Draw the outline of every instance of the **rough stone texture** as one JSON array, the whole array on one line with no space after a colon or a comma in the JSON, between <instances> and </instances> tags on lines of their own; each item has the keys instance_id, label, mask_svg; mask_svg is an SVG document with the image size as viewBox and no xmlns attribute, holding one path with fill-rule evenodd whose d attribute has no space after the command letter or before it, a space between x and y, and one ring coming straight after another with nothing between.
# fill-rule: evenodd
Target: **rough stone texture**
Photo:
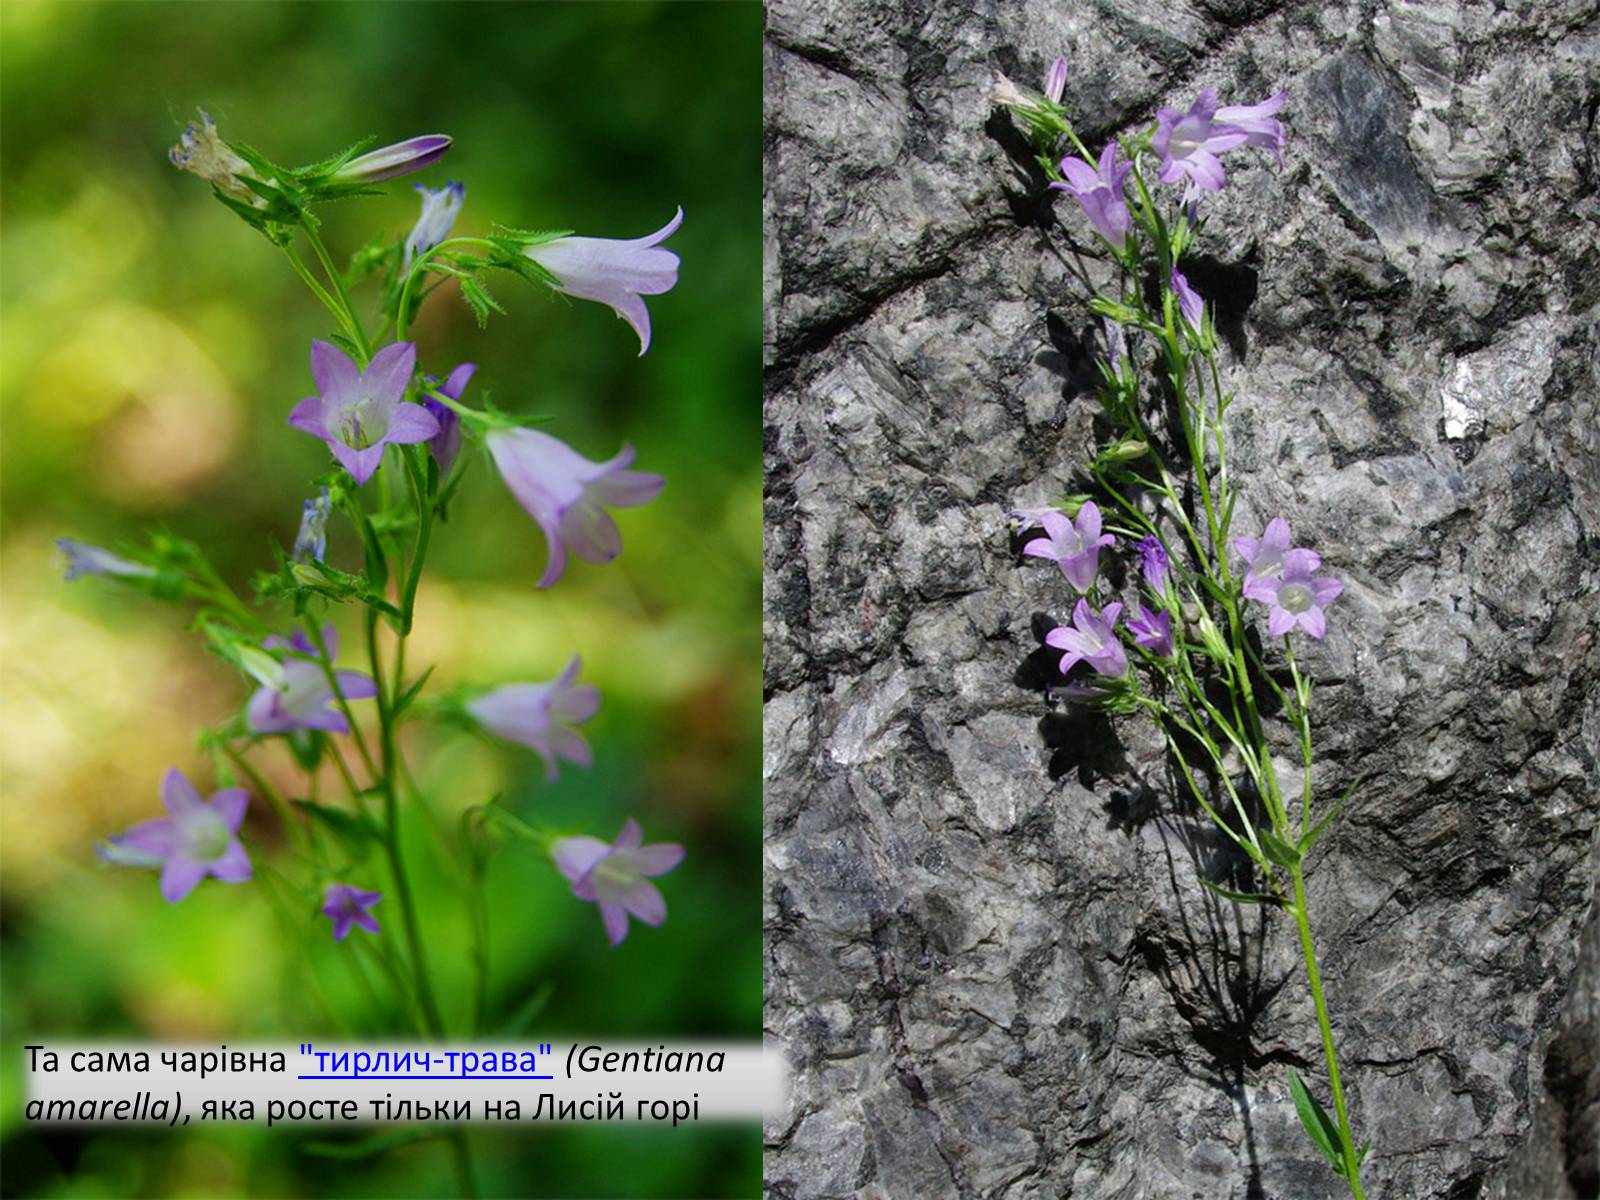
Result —
<instances>
[{"instance_id":1,"label":"rough stone texture","mask_svg":"<svg viewBox=\"0 0 1600 1200\"><path fill-rule=\"evenodd\" d=\"M1223 318L1241 531L1280 511L1348 584L1323 643L1305 655L1319 680L1315 735L1322 794L1367 777L1310 868L1311 903L1359 1130L1376 1141L1366 1172L1372 1197L1580 1195L1593 1181L1596 937L1579 972L1579 934L1594 899L1600 707L1600 146L1600 13L1594 0L1421 0L1363 3L774 0L768 14L767 744L769 1030L796 1068L789 1110L769 1124L768 1192L775 1197L1332 1197L1342 1193L1299 1130L1285 1085L1290 1066L1321 1083L1320 1049L1290 921L1215 901L1195 880L1222 859L1217 835L1181 798L1148 728L1047 714L1033 669L1039 622L1065 617L1061 580L1018 557L1003 511L1070 491L1090 438L1086 233L1071 204L1049 200L1019 138L988 98L995 69L1032 84L1059 52L1071 65L1067 95L1091 144L1211 85L1241 103L1288 85L1291 146L1281 175L1254 153L1236 154L1189 275Z\"/></svg>"}]
</instances>

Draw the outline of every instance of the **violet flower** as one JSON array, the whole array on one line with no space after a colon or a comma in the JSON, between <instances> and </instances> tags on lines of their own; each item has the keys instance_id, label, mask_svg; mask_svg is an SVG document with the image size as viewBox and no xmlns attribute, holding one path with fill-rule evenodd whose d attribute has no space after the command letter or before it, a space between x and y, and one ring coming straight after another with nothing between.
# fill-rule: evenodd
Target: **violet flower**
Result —
<instances>
[{"instance_id":1,"label":"violet flower","mask_svg":"<svg viewBox=\"0 0 1600 1200\"><path fill-rule=\"evenodd\" d=\"M1313 577L1314 568L1306 558L1294 559L1295 551L1290 551L1285 558L1282 578L1269 585L1272 592L1268 622L1268 632L1274 636L1284 636L1297 627L1320 641L1326 632L1324 608L1342 593L1343 585L1340 580L1329 576Z\"/></svg>"},{"instance_id":2,"label":"violet flower","mask_svg":"<svg viewBox=\"0 0 1600 1200\"><path fill-rule=\"evenodd\" d=\"M1123 181L1133 165L1129 162L1118 162L1119 146L1114 139L1105 146L1100 157L1098 169L1080 158L1068 156L1060 161L1060 170L1067 180L1049 184L1051 188L1067 191L1077 199L1094 230L1120 254L1125 250L1132 222L1123 191Z\"/></svg>"},{"instance_id":3,"label":"violet flower","mask_svg":"<svg viewBox=\"0 0 1600 1200\"><path fill-rule=\"evenodd\" d=\"M1044 79L1044 96L1053 103L1059 103L1063 94L1067 72L1067 65L1064 58L1058 58L1050 67Z\"/></svg>"},{"instance_id":4,"label":"violet flower","mask_svg":"<svg viewBox=\"0 0 1600 1200\"><path fill-rule=\"evenodd\" d=\"M56 545L66 554L67 562L64 580L70 581L87 574L95 574L126 578L148 578L158 574L154 568L131 561L102 548L89 544L65 538L56 540Z\"/></svg>"},{"instance_id":5,"label":"violet flower","mask_svg":"<svg viewBox=\"0 0 1600 1200\"><path fill-rule=\"evenodd\" d=\"M415 346L411 343L393 343L376 352L364 372L337 345L314 339L311 352L311 369L319 394L297 403L287 420L290 425L324 440L358 485L364 485L377 469L387 444L413 444L433 439L440 431L436 418L420 405L402 403L415 366Z\"/></svg>"},{"instance_id":6,"label":"violet flower","mask_svg":"<svg viewBox=\"0 0 1600 1200\"><path fill-rule=\"evenodd\" d=\"M683 217L681 206L673 218L658 231L641 238L629 240L567 236L525 247L524 254L555 277L557 289L569 295L606 304L631 325L641 340L641 357L649 347L651 334L648 310L640 296L664 294L678 283L679 256L658 245L680 227Z\"/></svg>"},{"instance_id":7,"label":"violet flower","mask_svg":"<svg viewBox=\"0 0 1600 1200\"><path fill-rule=\"evenodd\" d=\"M1080 598L1074 610L1072 626L1059 626L1046 634L1046 644L1065 651L1059 668L1064 675L1079 661L1086 661L1096 673L1112 676L1123 676L1128 668L1125 653L1113 629L1122 610L1121 603L1109 603L1099 615L1095 614L1084 598Z\"/></svg>"},{"instance_id":8,"label":"violet flower","mask_svg":"<svg viewBox=\"0 0 1600 1200\"><path fill-rule=\"evenodd\" d=\"M430 450L438 464L441 476L448 473L458 454L461 442L461 423L459 415L446 405L435 399L424 396L422 405L435 419L439 427L439 433L429 441ZM442 385L432 375L425 378L425 390L439 392L453 400L458 401L476 369L475 364L463 363L455 368Z\"/></svg>"},{"instance_id":9,"label":"violet flower","mask_svg":"<svg viewBox=\"0 0 1600 1200\"><path fill-rule=\"evenodd\" d=\"M415 258L432 249L447 238L464 203L465 185L450 180L444 188L434 189L418 184L413 187L422 196L422 212L405 242L402 274L409 272Z\"/></svg>"},{"instance_id":10,"label":"violet flower","mask_svg":"<svg viewBox=\"0 0 1600 1200\"><path fill-rule=\"evenodd\" d=\"M337 698L317 649L301 630L296 630L292 638L270 637L263 643L264 647L289 651L282 663L282 687L263 686L254 693L246 709L247 726L257 734L285 734L304 729L343 734L349 733L349 721L337 706ZM345 701L375 697L379 694L374 680L361 672L341 670L333 672ZM329 664L338 657L339 641L337 632L331 624L323 627L323 643L327 650Z\"/></svg>"},{"instance_id":11,"label":"violet flower","mask_svg":"<svg viewBox=\"0 0 1600 1200\"><path fill-rule=\"evenodd\" d=\"M649 502L666 483L661 475L629 470L635 451L626 444L615 458L601 464L587 459L553 436L525 428L490 431L485 442L500 474L518 502L541 527L549 545L549 560L538 587L551 587L564 572L568 547L583 561L605 565L621 552L620 533L604 507L635 507Z\"/></svg>"},{"instance_id":12,"label":"violet flower","mask_svg":"<svg viewBox=\"0 0 1600 1200\"><path fill-rule=\"evenodd\" d=\"M1280 169L1282 166L1282 151L1285 141L1282 124L1274 117L1286 101L1286 90L1281 90L1257 105L1225 106L1217 109L1215 120L1244 131L1247 135L1246 144L1273 151Z\"/></svg>"},{"instance_id":13,"label":"violet flower","mask_svg":"<svg viewBox=\"0 0 1600 1200\"><path fill-rule=\"evenodd\" d=\"M375 934L380 934L380 926L369 910L382 899L382 893L362 890L346 884L328 884L325 890L322 913L331 919L334 941L344 941L353 925Z\"/></svg>"},{"instance_id":14,"label":"violet flower","mask_svg":"<svg viewBox=\"0 0 1600 1200\"><path fill-rule=\"evenodd\" d=\"M1192 288L1183 274L1174 267L1170 276L1170 284L1178 299L1180 311L1184 320L1194 331L1199 332L1203 326L1203 300Z\"/></svg>"},{"instance_id":15,"label":"violet flower","mask_svg":"<svg viewBox=\"0 0 1600 1200\"><path fill-rule=\"evenodd\" d=\"M1171 615L1167 611L1149 612L1136 605L1134 613L1126 623L1127 630L1133 634L1135 643L1149 650L1159 657L1170 657L1173 652Z\"/></svg>"},{"instance_id":16,"label":"violet flower","mask_svg":"<svg viewBox=\"0 0 1600 1200\"><path fill-rule=\"evenodd\" d=\"M169 903L176 903L188 895L208 873L224 882L244 882L252 877L251 861L236 836L248 805L248 795L242 788L224 788L204 801L184 774L174 767L163 777L162 798L169 817L144 821L113 837L96 850L101 859L115 865L161 868L160 892Z\"/></svg>"},{"instance_id":17,"label":"violet flower","mask_svg":"<svg viewBox=\"0 0 1600 1200\"><path fill-rule=\"evenodd\" d=\"M612 845L587 835L562 838L551 843L551 855L558 869L572 884L572 893L580 899L597 903L611 946L618 946L626 937L629 914L651 926L660 926L668 916L664 898L648 878L668 873L684 859L684 847L673 843L642 844L642 832L637 822L629 818Z\"/></svg>"},{"instance_id":18,"label":"violet flower","mask_svg":"<svg viewBox=\"0 0 1600 1200\"><path fill-rule=\"evenodd\" d=\"M1075 524L1059 511L1047 510L1040 513L1039 520L1049 536L1031 541L1022 548L1024 554L1051 559L1056 562L1064 577L1080 592L1088 592L1092 587L1097 570L1099 549L1114 544L1114 535L1101 533L1101 514L1094 501L1085 501L1081 507Z\"/></svg>"},{"instance_id":19,"label":"violet flower","mask_svg":"<svg viewBox=\"0 0 1600 1200\"><path fill-rule=\"evenodd\" d=\"M331 509L331 502L328 489L323 486L318 497L304 501L301 521L292 552L293 561L300 562L313 560L319 563L324 560L327 546L326 525Z\"/></svg>"},{"instance_id":20,"label":"violet flower","mask_svg":"<svg viewBox=\"0 0 1600 1200\"><path fill-rule=\"evenodd\" d=\"M1034 508L1025 508L1015 507L1008 510L1007 515L1013 526L1013 532L1019 534L1034 528L1043 528L1042 517L1044 513L1058 511L1054 507Z\"/></svg>"},{"instance_id":21,"label":"violet flower","mask_svg":"<svg viewBox=\"0 0 1600 1200\"><path fill-rule=\"evenodd\" d=\"M1169 573L1169 560L1165 549L1161 541L1153 535L1148 535L1135 545L1140 555L1142 574L1147 584L1157 593L1164 593L1167 584Z\"/></svg>"},{"instance_id":22,"label":"violet flower","mask_svg":"<svg viewBox=\"0 0 1600 1200\"><path fill-rule=\"evenodd\" d=\"M449 136L440 134L417 136L364 154L341 167L330 177L336 182L373 183L380 182L423 169L439 159L450 147L452 140Z\"/></svg>"},{"instance_id":23,"label":"violet flower","mask_svg":"<svg viewBox=\"0 0 1600 1200\"><path fill-rule=\"evenodd\" d=\"M1243 597L1267 603L1272 603L1276 595L1276 581L1283 576L1290 565L1308 575L1321 567L1321 558L1316 552L1307 548L1291 548L1290 526L1282 517L1275 517L1267 524L1262 539L1235 538L1232 543L1234 549L1247 564L1247 571L1242 588Z\"/></svg>"},{"instance_id":24,"label":"violet flower","mask_svg":"<svg viewBox=\"0 0 1600 1200\"><path fill-rule=\"evenodd\" d=\"M1217 122L1217 96L1213 88L1205 87L1199 94L1186 114L1164 107L1157 111L1158 128L1151 146L1161 160L1160 181L1169 184L1185 178L1188 182L1182 201L1186 204L1197 198L1201 191L1219 192L1225 184L1225 173L1217 155L1245 143L1250 135L1245 129Z\"/></svg>"},{"instance_id":25,"label":"violet flower","mask_svg":"<svg viewBox=\"0 0 1600 1200\"><path fill-rule=\"evenodd\" d=\"M467 711L489 732L506 740L518 742L534 750L545 762L547 784L557 780L557 760L565 760L587 768L592 765L592 749L574 726L592 718L600 707L600 694L596 686L575 683L582 661L576 654L558 679L540 684L514 684L502 686L466 704Z\"/></svg>"}]
</instances>

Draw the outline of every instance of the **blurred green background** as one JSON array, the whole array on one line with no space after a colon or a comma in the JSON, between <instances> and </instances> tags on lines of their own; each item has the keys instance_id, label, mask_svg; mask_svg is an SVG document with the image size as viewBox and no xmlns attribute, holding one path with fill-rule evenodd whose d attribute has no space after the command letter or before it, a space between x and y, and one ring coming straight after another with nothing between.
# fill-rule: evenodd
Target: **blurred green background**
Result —
<instances>
[{"instance_id":1,"label":"blurred green background","mask_svg":"<svg viewBox=\"0 0 1600 1200\"><path fill-rule=\"evenodd\" d=\"M232 1127L188 1134L28 1130L21 1121L20 1045L72 1038L290 1041L399 1032L395 1015L367 999L321 918L307 913L308 939L275 917L258 886L206 883L176 907L160 900L155 873L101 867L94 841L159 813L159 777L177 764L209 792L215 775L193 738L239 709L250 689L183 630L188 614L94 578L63 584L58 535L116 547L156 524L201 544L238 590L294 535L310 478L329 467L324 446L284 425L292 404L311 392L308 343L332 327L280 254L165 157L197 106L207 108L223 132L291 165L317 160L370 133L384 143L435 130L456 138L443 162L372 197L322 208L325 239L341 260L378 231L403 237L420 209L412 184L463 180L469 191L456 233L484 234L492 222L613 237L643 236L684 206L679 287L649 301L655 340L642 360L633 333L604 306L553 297L505 275L494 292L511 313L481 332L452 285L433 295L410 332L429 371L471 360L499 407L553 416L546 428L595 460L632 441L641 467L669 478L659 501L619 514L625 554L604 569L573 561L554 590L536 592L544 539L482 460L433 541L408 662L439 664L431 687L553 678L576 651L606 700L588 733L597 762L547 788L534 755L417 722L406 728L403 749L443 821L500 791L514 811L609 839L631 813L651 839L684 842L687 862L661 882L671 917L610 949L593 905L578 902L530 846L505 845L489 867L491 1029L543 993L549 1000L519 1040L753 1038L759 1034L760 6L755 4L95 3L7 0L0 8L0 300L3 687L0 691L3 1153L6 1196L439 1196L455 1186L443 1143L427 1142L355 1162L313 1157L304 1145L326 1131ZM484 1193L509 1196L756 1196L761 1185L757 1125L612 1129L523 1124L508 1133L473 1128ZM464 1028L472 984L459 864L416 817L405 830L436 981L450 1025ZM286 853L267 805L254 801L244 834L259 868ZM304 779L278 745L256 757L288 794L305 795ZM359 549L347 528L334 526L329 564L359 570ZM356 666L354 612L339 613L347 666ZM375 285L354 296L371 328Z\"/></svg>"}]
</instances>

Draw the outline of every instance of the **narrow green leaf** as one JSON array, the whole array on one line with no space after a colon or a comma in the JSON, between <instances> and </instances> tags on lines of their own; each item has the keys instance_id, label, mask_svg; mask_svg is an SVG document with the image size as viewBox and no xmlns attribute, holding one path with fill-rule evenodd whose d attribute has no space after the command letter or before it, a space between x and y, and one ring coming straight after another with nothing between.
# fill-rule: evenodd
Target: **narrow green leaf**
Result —
<instances>
[{"instance_id":1,"label":"narrow green leaf","mask_svg":"<svg viewBox=\"0 0 1600 1200\"><path fill-rule=\"evenodd\" d=\"M359 814L323 805L313 801L296 799L293 804L354 847L360 847L377 838L377 833Z\"/></svg>"},{"instance_id":2,"label":"narrow green leaf","mask_svg":"<svg viewBox=\"0 0 1600 1200\"><path fill-rule=\"evenodd\" d=\"M1202 885L1221 896L1232 901L1251 904L1260 903L1276 905L1280 903L1280 899L1275 894L1249 893L1236 891L1222 887L1208 880L1200 878Z\"/></svg>"},{"instance_id":3,"label":"narrow green leaf","mask_svg":"<svg viewBox=\"0 0 1600 1200\"><path fill-rule=\"evenodd\" d=\"M1269 831L1261 830L1258 834L1262 850L1270 861L1283 868L1292 868L1298 865L1301 859L1300 851L1284 842Z\"/></svg>"},{"instance_id":4,"label":"narrow green leaf","mask_svg":"<svg viewBox=\"0 0 1600 1200\"><path fill-rule=\"evenodd\" d=\"M429 666L396 700L393 707L393 715L397 717L413 702L433 672L434 666Z\"/></svg>"},{"instance_id":5,"label":"narrow green leaf","mask_svg":"<svg viewBox=\"0 0 1600 1200\"><path fill-rule=\"evenodd\" d=\"M536 987L528 999L506 1022L497 1032L500 1037L513 1037L523 1034L530 1023L539 1016L553 995L555 988L552 981L546 980Z\"/></svg>"},{"instance_id":6,"label":"narrow green leaf","mask_svg":"<svg viewBox=\"0 0 1600 1200\"><path fill-rule=\"evenodd\" d=\"M1299 840L1299 852L1303 857L1321 836L1365 777L1363 773L1354 780L1335 803L1316 825Z\"/></svg>"},{"instance_id":7,"label":"narrow green leaf","mask_svg":"<svg viewBox=\"0 0 1600 1200\"><path fill-rule=\"evenodd\" d=\"M1290 1071L1290 1091L1299 1118L1308 1135L1336 1173L1343 1177L1346 1169L1339 1146L1339 1131L1333 1120L1310 1093L1296 1072Z\"/></svg>"}]
</instances>

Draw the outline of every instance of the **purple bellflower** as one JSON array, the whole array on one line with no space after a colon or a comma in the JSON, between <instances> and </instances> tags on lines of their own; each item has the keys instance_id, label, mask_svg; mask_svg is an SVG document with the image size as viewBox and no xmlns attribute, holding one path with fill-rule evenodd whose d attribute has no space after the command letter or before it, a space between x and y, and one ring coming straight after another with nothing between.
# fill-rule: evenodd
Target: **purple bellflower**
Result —
<instances>
[{"instance_id":1,"label":"purple bellflower","mask_svg":"<svg viewBox=\"0 0 1600 1200\"><path fill-rule=\"evenodd\" d=\"M1248 145L1271 150L1282 168L1282 151L1285 141L1282 125L1275 116L1286 101L1286 90L1281 90L1257 105L1223 106L1215 114L1216 121L1244 131Z\"/></svg>"},{"instance_id":2,"label":"purple bellflower","mask_svg":"<svg viewBox=\"0 0 1600 1200\"><path fill-rule=\"evenodd\" d=\"M96 851L103 860L116 865L161 868L161 893L168 902L176 903L188 895L208 873L225 882L244 882L252 877L252 863L236 836L248 805L248 795L242 788L223 788L204 801L184 774L174 767L163 777L162 798L169 817L144 821L111 838Z\"/></svg>"},{"instance_id":3,"label":"purple bellflower","mask_svg":"<svg viewBox=\"0 0 1600 1200\"><path fill-rule=\"evenodd\" d=\"M1098 169L1080 158L1068 156L1059 165L1066 182L1052 182L1049 187L1069 192L1078 200L1092 227L1119 253L1124 251L1133 222L1124 197L1123 182L1133 165L1128 162L1118 162L1119 144L1114 139L1106 145L1100 157Z\"/></svg>"},{"instance_id":4,"label":"purple bellflower","mask_svg":"<svg viewBox=\"0 0 1600 1200\"><path fill-rule=\"evenodd\" d=\"M1178 299L1180 311L1184 320L1194 331L1199 332L1203 326L1203 300L1189 284L1186 277L1174 266L1170 276L1170 284Z\"/></svg>"},{"instance_id":5,"label":"purple bellflower","mask_svg":"<svg viewBox=\"0 0 1600 1200\"><path fill-rule=\"evenodd\" d=\"M666 481L660 475L629 470L635 451L627 445L612 459L601 464L587 459L554 437L528 428L494 430L484 439L497 468L516 500L542 528L550 548L547 565L538 587L551 587L564 572L568 547L583 561L601 565L612 561L621 551L620 533L604 507L632 507L645 504L658 494Z\"/></svg>"},{"instance_id":6,"label":"purple bellflower","mask_svg":"<svg viewBox=\"0 0 1600 1200\"><path fill-rule=\"evenodd\" d=\"M346 884L329 884L324 891L324 905L321 912L332 920L332 933L335 941L344 941L353 926L358 926L373 934L380 934L380 926L370 910L383 897L381 892L362 890Z\"/></svg>"},{"instance_id":7,"label":"purple bellflower","mask_svg":"<svg viewBox=\"0 0 1600 1200\"><path fill-rule=\"evenodd\" d=\"M1314 577L1315 566L1311 566L1308 557L1295 558L1297 551L1291 550L1285 557L1282 577L1270 583L1272 595L1269 601L1268 630L1274 636L1284 636L1297 627L1319 641L1324 637L1326 630L1324 608L1342 593L1344 583L1330 576ZM1301 555L1310 555L1310 551L1302 551Z\"/></svg>"},{"instance_id":8,"label":"purple bellflower","mask_svg":"<svg viewBox=\"0 0 1600 1200\"><path fill-rule=\"evenodd\" d=\"M348 719L336 706L336 697L316 648L300 629L289 639L270 637L262 645L289 652L282 663L283 687L263 686L256 691L249 702L246 713L248 727L257 734L283 734L305 729L344 734L349 732ZM342 670L333 672L345 700L377 697L377 686L370 677L357 671ZM331 663L338 655L339 639L331 623L323 628L323 640Z\"/></svg>"},{"instance_id":9,"label":"purple bellflower","mask_svg":"<svg viewBox=\"0 0 1600 1200\"><path fill-rule=\"evenodd\" d=\"M1321 558L1316 552L1307 548L1291 548L1290 526L1282 517L1274 517L1267 525L1261 539L1235 538L1232 546L1248 566L1241 593L1247 598L1271 604L1276 596L1276 583L1292 567L1308 576L1321 567Z\"/></svg>"},{"instance_id":10,"label":"purple bellflower","mask_svg":"<svg viewBox=\"0 0 1600 1200\"><path fill-rule=\"evenodd\" d=\"M1064 58L1057 58L1048 70L1044 80L1044 96L1053 103L1060 103L1064 90L1067 73L1067 65Z\"/></svg>"},{"instance_id":11,"label":"purple bellflower","mask_svg":"<svg viewBox=\"0 0 1600 1200\"><path fill-rule=\"evenodd\" d=\"M1046 509L1039 514L1039 521L1049 536L1031 541L1023 549L1024 554L1051 559L1056 562L1064 577L1080 592L1087 592L1092 588L1097 569L1100 548L1114 544L1114 535L1101 533L1101 514L1094 501L1084 501L1075 524L1059 511Z\"/></svg>"},{"instance_id":12,"label":"purple bellflower","mask_svg":"<svg viewBox=\"0 0 1600 1200\"><path fill-rule=\"evenodd\" d=\"M574 726L592 718L600 707L600 692L592 685L575 683L582 663L576 654L558 679L545 683L504 685L468 703L466 709L490 734L531 747L545 762L547 783L557 780L557 760L565 760L587 768L592 765L592 749Z\"/></svg>"},{"instance_id":13,"label":"purple bellflower","mask_svg":"<svg viewBox=\"0 0 1600 1200\"><path fill-rule=\"evenodd\" d=\"M1051 507L1041 508L1024 508L1016 507L1008 510L1007 515L1013 526L1013 532L1019 534L1034 528L1043 528L1042 517L1045 512L1059 511Z\"/></svg>"},{"instance_id":14,"label":"purple bellflower","mask_svg":"<svg viewBox=\"0 0 1600 1200\"><path fill-rule=\"evenodd\" d=\"M1169 575L1169 560L1165 549L1161 541L1153 535L1148 535L1137 544L1136 548L1140 554L1142 575L1148 585L1158 594L1165 591Z\"/></svg>"},{"instance_id":15,"label":"purple bellflower","mask_svg":"<svg viewBox=\"0 0 1600 1200\"><path fill-rule=\"evenodd\" d=\"M327 546L326 525L331 509L331 502L327 487L322 487L318 497L304 501L301 521L294 545L292 557L297 563L312 560L320 563L324 560Z\"/></svg>"},{"instance_id":16,"label":"purple bellflower","mask_svg":"<svg viewBox=\"0 0 1600 1200\"><path fill-rule=\"evenodd\" d=\"M394 343L378 351L363 372L347 354L329 342L313 340L310 365L319 394L302 400L291 412L288 424L323 440L359 486L365 484L377 470L388 444L412 444L431 440L440 432L437 419L422 406L402 403L415 366L415 346L411 343Z\"/></svg>"},{"instance_id":17,"label":"purple bellflower","mask_svg":"<svg viewBox=\"0 0 1600 1200\"><path fill-rule=\"evenodd\" d=\"M1123 608L1120 603L1108 604L1100 614L1095 614L1085 598L1080 598L1074 610L1072 626L1059 626L1046 635L1046 644L1065 651L1061 663L1061 672L1065 675L1078 661L1086 661L1096 673L1112 676L1121 676L1127 673L1128 665L1124 650L1113 629Z\"/></svg>"},{"instance_id":18,"label":"purple bellflower","mask_svg":"<svg viewBox=\"0 0 1600 1200\"><path fill-rule=\"evenodd\" d=\"M439 428L438 434L429 441L430 450L438 464L441 476L448 473L458 454L461 442L461 423L459 415L446 405L430 397L424 397L423 406L435 419ZM432 375L425 378L426 390L439 392L458 402L476 369L475 364L463 363L455 368L442 385Z\"/></svg>"},{"instance_id":19,"label":"purple bellflower","mask_svg":"<svg viewBox=\"0 0 1600 1200\"><path fill-rule=\"evenodd\" d=\"M684 859L684 847L671 843L642 844L642 832L637 822L629 818L612 845L587 835L558 839L551 844L551 855L558 869L572 883L572 893L580 899L597 904L611 945L618 946L626 937L629 914L651 926L660 926L668 916L664 898L648 878L668 873Z\"/></svg>"},{"instance_id":20,"label":"purple bellflower","mask_svg":"<svg viewBox=\"0 0 1600 1200\"><path fill-rule=\"evenodd\" d=\"M640 296L664 294L678 283L679 256L658 245L679 228L683 218L681 206L673 218L658 231L641 238L627 240L567 236L525 247L524 254L555 277L557 289L571 296L607 304L637 332L641 342L640 356L647 352L651 337L648 309Z\"/></svg>"},{"instance_id":21,"label":"purple bellflower","mask_svg":"<svg viewBox=\"0 0 1600 1200\"><path fill-rule=\"evenodd\" d=\"M1124 626L1133 634L1135 643L1149 650L1159 657L1170 657L1173 652L1171 615L1166 611L1148 612L1136 604L1134 612Z\"/></svg>"},{"instance_id":22,"label":"purple bellflower","mask_svg":"<svg viewBox=\"0 0 1600 1200\"><path fill-rule=\"evenodd\" d=\"M68 539L57 539L57 546L66 554L67 562L64 580L70 581L87 574L95 574L126 578L144 578L156 576L157 572L149 566L133 562L100 547Z\"/></svg>"},{"instance_id":23,"label":"purple bellflower","mask_svg":"<svg viewBox=\"0 0 1600 1200\"><path fill-rule=\"evenodd\" d=\"M432 189L420 184L413 185L422 198L422 212L405 242L402 274L409 271L416 257L432 249L447 238L464 203L465 185L450 180L444 188Z\"/></svg>"},{"instance_id":24,"label":"purple bellflower","mask_svg":"<svg viewBox=\"0 0 1600 1200\"><path fill-rule=\"evenodd\" d=\"M1203 88L1186 114L1163 107L1157 113L1158 128L1151 145L1161 162L1160 181L1166 183L1188 180L1183 200L1187 204L1198 197L1201 191L1220 192L1225 184L1225 173L1217 155L1245 143L1250 135L1245 129L1217 122L1217 96L1213 88Z\"/></svg>"},{"instance_id":25,"label":"purple bellflower","mask_svg":"<svg viewBox=\"0 0 1600 1200\"><path fill-rule=\"evenodd\" d=\"M425 168L439 159L450 147L453 139L441 133L417 136L364 154L346 164L333 174L332 179L339 182L374 183L398 177Z\"/></svg>"}]
</instances>

